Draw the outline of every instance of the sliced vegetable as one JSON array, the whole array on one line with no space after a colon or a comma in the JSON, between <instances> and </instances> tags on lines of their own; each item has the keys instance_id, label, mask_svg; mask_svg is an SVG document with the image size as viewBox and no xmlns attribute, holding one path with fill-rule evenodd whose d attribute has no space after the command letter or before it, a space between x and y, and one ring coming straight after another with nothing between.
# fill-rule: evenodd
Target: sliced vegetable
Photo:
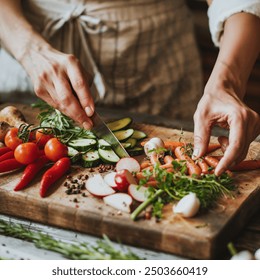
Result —
<instances>
[{"instance_id":1,"label":"sliced vegetable","mask_svg":"<svg viewBox=\"0 0 260 280\"><path fill-rule=\"evenodd\" d=\"M140 169L140 165L136 159L130 157L128 158L123 158L118 161L116 165L116 171L124 170L125 169L131 172L139 172L141 168Z\"/></svg>"},{"instance_id":2,"label":"sliced vegetable","mask_svg":"<svg viewBox=\"0 0 260 280\"><path fill-rule=\"evenodd\" d=\"M115 190L106 184L106 183L100 174L95 174L94 176L89 178L86 182L85 185L87 190L93 195L97 197L104 197L112 194L115 193Z\"/></svg>"},{"instance_id":3,"label":"sliced vegetable","mask_svg":"<svg viewBox=\"0 0 260 280\"><path fill-rule=\"evenodd\" d=\"M46 156L42 156L39 158L34 162L26 166L26 167L21 178L21 179L16 186L15 185L14 191L18 191L26 187L33 179L38 173L49 161L49 160Z\"/></svg>"},{"instance_id":4,"label":"sliced vegetable","mask_svg":"<svg viewBox=\"0 0 260 280\"><path fill-rule=\"evenodd\" d=\"M86 168L94 167L98 165L100 161L100 159L99 152L96 150L92 150L82 155L82 166Z\"/></svg>"},{"instance_id":5,"label":"sliced vegetable","mask_svg":"<svg viewBox=\"0 0 260 280\"><path fill-rule=\"evenodd\" d=\"M130 129L125 130L121 130L114 132L114 133L116 137L119 141L125 141L131 137L133 135L134 131L134 130L130 128Z\"/></svg>"},{"instance_id":6,"label":"sliced vegetable","mask_svg":"<svg viewBox=\"0 0 260 280\"><path fill-rule=\"evenodd\" d=\"M148 197L149 196L148 189L147 187L141 186L134 184L130 184L128 188L128 194L135 200L139 202L144 202Z\"/></svg>"},{"instance_id":7,"label":"sliced vegetable","mask_svg":"<svg viewBox=\"0 0 260 280\"><path fill-rule=\"evenodd\" d=\"M131 138L128 139L124 142L126 143L130 143L131 144L130 148L134 148L135 147L137 143L137 139Z\"/></svg>"},{"instance_id":8,"label":"sliced vegetable","mask_svg":"<svg viewBox=\"0 0 260 280\"><path fill-rule=\"evenodd\" d=\"M124 212L129 213L131 212L130 207L133 201L131 196L125 193L117 193L110 195L103 198L104 203L116 209Z\"/></svg>"},{"instance_id":9,"label":"sliced vegetable","mask_svg":"<svg viewBox=\"0 0 260 280\"><path fill-rule=\"evenodd\" d=\"M145 138L148 136L142 131L138 130L134 130L134 132L131 137L135 139L140 140Z\"/></svg>"},{"instance_id":10,"label":"sliced vegetable","mask_svg":"<svg viewBox=\"0 0 260 280\"><path fill-rule=\"evenodd\" d=\"M117 171L114 179L118 190L122 192L127 192L128 188L130 184L137 184L136 180L132 174L131 173L131 172L126 169L122 169L124 170Z\"/></svg>"},{"instance_id":11,"label":"sliced vegetable","mask_svg":"<svg viewBox=\"0 0 260 280\"><path fill-rule=\"evenodd\" d=\"M45 172L42 178L40 188L40 195L41 197L45 197L47 192L52 185L59 179L64 175L67 173L70 168L71 165L70 160L68 157L64 157L60 159L52 166L52 167Z\"/></svg>"},{"instance_id":12,"label":"sliced vegetable","mask_svg":"<svg viewBox=\"0 0 260 280\"><path fill-rule=\"evenodd\" d=\"M103 139L99 139L98 142L98 148L106 150L109 149L111 149L111 145L106 141Z\"/></svg>"},{"instance_id":13,"label":"sliced vegetable","mask_svg":"<svg viewBox=\"0 0 260 280\"><path fill-rule=\"evenodd\" d=\"M112 122L107 123L107 125L110 129L112 131L116 131L124 129L129 126L132 122L132 119L128 117L125 117L127 118L123 118Z\"/></svg>"},{"instance_id":14,"label":"sliced vegetable","mask_svg":"<svg viewBox=\"0 0 260 280\"><path fill-rule=\"evenodd\" d=\"M71 147L68 147L68 157L70 157L71 162L74 163L78 162L81 158L81 153L75 149Z\"/></svg>"},{"instance_id":15,"label":"sliced vegetable","mask_svg":"<svg viewBox=\"0 0 260 280\"><path fill-rule=\"evenodd\" d=\"M137 156L143 154L144 151L142 147L133 147L135 148L127 149L127 150L130 156Z\"/></svg>"},{"instance_id":16,"label":"sliced vegetable","mask_svg":"<svg viewBox=\"0 0 260 280\"><path fill-rule=\"evenodd\" d=\"M111 172L107 173L104 177L104 180L106 183L107 184L114 189L118 188L117 187L115 180L115 175L118 173L116 172Z\"/></svg>"},{"instance_id":17,"label":"sliced vegetable","mask_svg":"<svg viewBox=\"0 0 260 280\"><path fill-rule=\"evenodd\" d=\"M94 139L80 138L82 139L79 139L73 140L68 143L68 145L74 148L79 151L84 152L86 152L92 149L97 145L97 141Z\"/></svg>"},{"instance_id":18,"label":"sliced vegetable","mask_svg":"<svg viewBox=\"0 0 260 280\"><path fill-rule=\"evenodd\" d=\"M121 159L118 156L112 149L108 150L98 149L98 152L100 157L105 163L109 163L114 164L112 163L116 163Z\"/></svg>"},{"instance_id":19,"label":"sliced vegetable","mask_svg":"<svg viewBox=\"0 0 260 280\"><path fill-rule=\"evenodd\" d=\"M122 145L125 149L129 149L131 147L131 143L124 142L120 144L122 144Z\"/></svg>"}]
</instances>

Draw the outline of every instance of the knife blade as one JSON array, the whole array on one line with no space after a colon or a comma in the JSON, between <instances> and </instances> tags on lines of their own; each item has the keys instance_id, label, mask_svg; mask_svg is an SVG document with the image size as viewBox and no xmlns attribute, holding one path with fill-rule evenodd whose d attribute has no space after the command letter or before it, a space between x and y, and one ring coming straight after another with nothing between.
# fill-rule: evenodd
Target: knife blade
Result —
<instances>
[{"instance_id":1,"label":"knife blade","mask_svg":"<svg viewBox=\"0 0 260 280\"><path fill-rule=\"evenodd\" d=\"M103 139L110 144L115 152L120 158L125 157L129 157L129 155L122 145L118 140L113 133L101 118L97 112L95 111L92 117L91 117L93 124L92 132L99 138L101 138Z\"/></svg>"}]
</instances>

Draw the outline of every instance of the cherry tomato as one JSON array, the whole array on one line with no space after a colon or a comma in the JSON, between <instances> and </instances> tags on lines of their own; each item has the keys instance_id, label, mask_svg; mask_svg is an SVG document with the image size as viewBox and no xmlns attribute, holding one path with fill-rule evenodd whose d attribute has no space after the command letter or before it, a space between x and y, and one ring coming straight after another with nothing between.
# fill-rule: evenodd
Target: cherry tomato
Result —
<instances>
[{"instance_id":1,"label":"cherry tomato","mask_svg":"<svg viewBox=\"0 0 260 280\"><path fill-rule=\"evenodd\" d=\"M63 144L56 138L51 138L45 145L44 150L46 157L52 161L57 161L63 157L66 157L68 154L68 150L67 146Z\"/></svg>"},{"instance_id":2,"label":"cherry tomato","mask_svg":"<svg viewBox=\"0 0 260 280\"><path fill-rule=\"evenodd\" d=\"M17 147L14 152L14 156L17 161L23 164L29 164L35 161L39 156L39 150L38 146L34 143L30 142L26 143L23 143L17 146Z\"/></svg>"},{"instance_id":3,"label":"cherry tomato","mask_svg":"<svg viewBox=\"0 0 260 280\"><path fill-rule=\"evenodd\" d=\"M36 142L39 147L42 148L43 148L48 141L49 140L54 137L53 136L52 134L46 134L42 132L44 131L40 129L38 130L37 130L35 138L36 138Z\"/></svg>"},{"instance_id":4,"label":"cherry tomato","mask_svg":"<svg viewBox=\"0 0 260 280\"><path fill-rule=\"evenodd\" d=\"M22 140L18 137L18 128L11 128L7 133L5 136L5 137L4 141L6 146L13 150L15 150L18 145L22 144Z\"/></svg>"}]
</instances>

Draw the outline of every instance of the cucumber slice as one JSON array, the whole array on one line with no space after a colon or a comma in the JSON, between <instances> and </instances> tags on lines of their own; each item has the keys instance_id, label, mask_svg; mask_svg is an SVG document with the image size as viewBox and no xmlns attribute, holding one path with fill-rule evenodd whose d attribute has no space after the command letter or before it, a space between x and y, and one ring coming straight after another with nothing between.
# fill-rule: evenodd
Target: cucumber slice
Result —
<instances>
[{"instance_id":1,"label":"cucumber slice","mask_svg":"<svg viewBox=\"0 0 260 280\"><path fill-rule=\"evenodd\" d=\"M98 142L98 147L101 149L108 150L106 149L111 149L111 145L106 141L103 139L99 139Z\"/></svg>"},{"instance_id":2,"label":"cucumber slice","mask_svg":"<svg viewBox=\"0 0 260 280\"><path fill-rule=\"evenodd\" d=\"M80 139L72 140L72 141L68 143L68 145L77 150L81 152L86 152L92 149L96 146L97 142L95 139L91 139L81 138Z\"/></svg>"},{"instance_id":3,"label":"cucumber slice","mask_svg":"<svg viewBox=\"0 0 260 280\"><path fill-rule=\"evenodd\" d=\"M131 148L131 143L124 142L120 144L122 145L125 149Z\"/></svg>"},{"instance_id":4,"label":"cucumber slice","mask_svg":"<svg viewBox=\"0 0 260 280\"><path fill-rule=\"evenodd\" d=\"M132 120L131 118L127 117L125 118L123 118L113 122L107 123L107 125L110 129L112 131L116 131L121 130L125 128L131 124Z\"/></svg>"},{"instance_id":5,"label":"cucumber slice","mask_svg":"<svg viewBox=\"0 0 260 280\"><path fill-rule=\"evenodd\" d=\"M68 147L68 156L69 156L72 163L76 163L81 157L81 156L80 152L75 149L71 147Z\"/></svg>"},{"instance_id":6,"label":"cucumber slice","mask_svg":"<svg viewBox=\"0 0 260 280\"><path fill-rule=\"evenodd\" d=\"M134 130L130 128L130 129L125 130L121 130L114 132L114 133L116 137L119 141L125 141L131 137L133 135L134 131Z\"/></svg>"},{"instance_id":7,"label":"cucumber slice","mask_svg":"<svg viewBox=\"0 0 260 280\"><path fill-rule=\"evenodd\" d=\"M82 166L86 168L94 167L98 165L100 161L100 157L98 151L96 150L92 150L82 155Z\"/></svg>"},{"instance_id":8,"label":"cucumber slice","mask_svg":"<svg viewBox=\"0 0 260 280\"><path fill-rule=\"evenodd\" d=\"M135 156L143 154L144 150L142 147L135 147L127 150L130 156Z\"/></svg>"},{"instance_id":9,"label":"cucumber slice","mask_svg":"<svg viewBox=\"0 0 260 280\"><path fill-rule=\"evenodd\" d=\"M138 130L134 130L134 132L131 137L132 138L139 140L142 139L146 138L148 136L142 131Z\"/></svg>"},{"instance_id":10,"label":"cucumber slice","mask_svg":"<svg viewBox=\"0 0 260 280\"><path fill-rule=\"evenodd\" d=\"M98 149L98 151L99 155L103 162L104 161L106 163L117 163L120 159L117 155L112 149L106 150L102 149Z\"/></svg>"},{"instance_id":11,"label":"cucumber slice","mask_svg":"<svg viewBox=\"0 0 260 280\"><path fill-rule=\"evenodd\" d=\"M130 148L134 148L136 146L137 140L138 139L130 138L124 143L130 143L131 144Z\"/></svg>"}]
</instances>

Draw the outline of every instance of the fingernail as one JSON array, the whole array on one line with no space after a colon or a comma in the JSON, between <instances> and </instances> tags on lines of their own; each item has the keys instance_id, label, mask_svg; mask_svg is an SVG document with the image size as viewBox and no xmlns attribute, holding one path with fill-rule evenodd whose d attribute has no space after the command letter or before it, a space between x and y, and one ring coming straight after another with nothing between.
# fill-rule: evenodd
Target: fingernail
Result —
<instances>
[{"instance_id":1,"label":"fingernail","mask_svg":"<svg viewBox=\"0 0 260 280\"><path fill-rule=\"evenodd\" d=\"M197 148L195 148L192 155L192 159L196 159L199 153L199 149Z\"/></svg>"},{"instance_id":2,"label":"fingernail","mask_svg":"<svg viewBox=\"0 0 260 280\"><path fill-rule=\"evenodd\" d=\"M91 124L90 123L85 121L86 122L82 122L84 123L82 124L84 128L85 129L89 130L91 128Z\"/></svg>"},{"instance_id":3,"label":"fingernail","mask_svg":"<svg viewBox=\"0 0 260 280\"><path fill-rule=\"evenodd\" d=\"M89 106L85 108L85 111L88 117L91 117L92 116L94 112L91 108L91 106L90 108Z\"/></svg>"}]
</instances>

